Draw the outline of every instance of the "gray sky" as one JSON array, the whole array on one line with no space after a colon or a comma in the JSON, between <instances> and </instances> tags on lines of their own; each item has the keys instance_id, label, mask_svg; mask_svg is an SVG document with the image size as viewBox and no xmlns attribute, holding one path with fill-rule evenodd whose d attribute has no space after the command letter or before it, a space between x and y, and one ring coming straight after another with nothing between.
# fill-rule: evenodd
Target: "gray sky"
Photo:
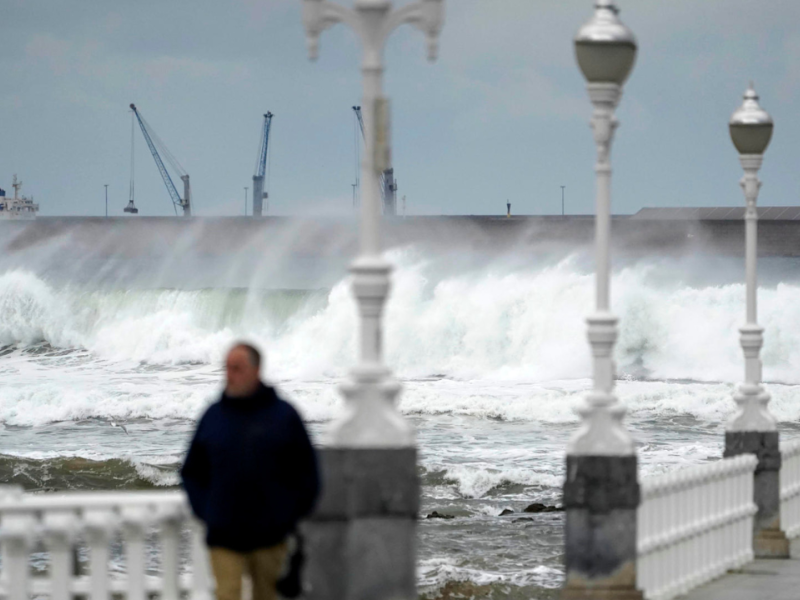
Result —
<instances>
[{"instance_id":1,"label":"gray sky","mask_svg":"<svg viewBox=\"0 0 800 600\"><path fill-rule=\"evenodd\" d=\"M307 61L300 0L136 0L1 0L0 21L0 186L10 191L13 172L41 205L41 215L98 215L104 213L103 184L109 183L110 214L119 215L128 198L130 147L130 105L133 101L191 176L197 214L242 214L245 188L251 184L263 112L274 112L270 192L274 214L350 214L354 168L354 126L351 106L360 102L359 47L354 35L342 25L323 33L318 62ZM593 0L448 0L439 62L427 63L422 35L408 26L397 31L386 49L386 90L391 98L396 176L411 214L500 214L508 198L516 214L560 213L560 185L567 185L567 212L593 213L594 149L588 124L590 105L570 47L573 34L591 14ZM776 119L776 132L762 171L761 205L796 205L800 184L798 164L800 69L800 3L796 0L619 0L623 18L639 37L639 56L619 111L620 126L614 149L614 212L631 213L644 206L698 206L741 205L740 168L727 132L727 121L751 78L755 80L763 105ZM136 133L136 201L142 215L173 215L172 205L138 129Z\"/></svg>"}]
</instances>

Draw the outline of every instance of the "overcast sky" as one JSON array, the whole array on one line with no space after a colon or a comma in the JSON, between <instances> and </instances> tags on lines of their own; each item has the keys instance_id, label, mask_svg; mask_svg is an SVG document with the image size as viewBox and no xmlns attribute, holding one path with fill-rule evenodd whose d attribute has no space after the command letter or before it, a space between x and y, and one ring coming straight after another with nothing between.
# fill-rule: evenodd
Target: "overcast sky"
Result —
<instances>
[{"instance_id":1,"label":"overcast sky","mask_svg":"<svg viewBox=\"0 0 800 600\"><path fill-rule=\"evenodd\" d=\"M100 215L104 212L103 184L109 184L110 214L119 216L128 199L132 101L191 175L197 215L232 215L244 212L244 186L251 186L263 112L275 112L271 145L270 211L274 214L350 214L354 171L354 124L351 106L360 102L359 45L354 35L341 24L323 34L317 63L307 61L300 0L81 0L1 0L0 15L0 186L10 191L14 172L41 205L41 215ZM394 167L409 214L501 214L508 198L516 214L560 213L561 185L565 185L568 213L593 213L594 148L589 127L590 105L573 56L572 36L592 12L592 0L448 0L439 62L427 63L423 35L407 26L395 32L386 50L386 90L392 101ZM796 0L619 0L621 16L639 38L639 54L618 114L621 123L614 147L614 213L633 213L645 206L738 206L744 202L737 182L742 173L727 132L727 121L751 78L776 123L776 131L762 171L761 205L797 205L800 191L800 102L800 2ZM142 215L170 215L174 210L138 129L136 133L136 202Z\"/></svg>"}]
</instances>

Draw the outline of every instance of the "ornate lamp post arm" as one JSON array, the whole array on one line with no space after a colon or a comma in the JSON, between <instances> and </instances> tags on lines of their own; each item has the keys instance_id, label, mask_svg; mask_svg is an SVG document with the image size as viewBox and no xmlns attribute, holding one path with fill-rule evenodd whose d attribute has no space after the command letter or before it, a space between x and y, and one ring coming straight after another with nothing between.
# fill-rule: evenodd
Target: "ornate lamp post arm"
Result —
<instances>
[{"instance_id":1,"label":"ornate lamp post arm","mask_svg":"<svg viewBox=\"0 0 800 600\"><path fill-rule=\"evenodd\" d=\"M366 134L365 147L361 165L363 193L361 206L360 255L351 268L353 275L353 289L359 306L360 324L359 363L352 371L351 381L342 386L342 392L349 401L349 413L334 431L334 443L341 446L358 447L401 447L413 445L413 433L394 408L394 401L401 388L383 364L382 341L382 315L390 284L390 265L381 257L380 228L381 211L379 185L380 174L390 163L388 103L383 96L383 53L386 41L395 29L406 22L426 33L428 44L428 56L432 60L436 57L438 36L443 23L443 0L420 0L394 11L390 0L356 0L352 9L341 6L327 0L304 0L304 20L310 57L316 59L321 31L339 22L349 25L362 41L363 100L362 109Z\"/></svg>"}]
</instances>

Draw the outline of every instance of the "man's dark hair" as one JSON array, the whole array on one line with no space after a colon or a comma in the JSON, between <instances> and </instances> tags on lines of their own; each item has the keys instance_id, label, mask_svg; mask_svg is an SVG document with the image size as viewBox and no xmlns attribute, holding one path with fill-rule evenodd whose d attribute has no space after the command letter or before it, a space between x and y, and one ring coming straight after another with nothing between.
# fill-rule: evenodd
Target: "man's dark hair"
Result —
<instances>
[{"instance_id":1,"label":"man's dark hair","mask_svg":"<svg viewBox=\"0 0 800 600\"><path fill-rule=\"evenodd\" d=\"M237 342L233 347L233 349L240 348L246 351L251 364L252 365L260 370L261 364L261 354L257 348L250 344L242 342Z\"/></svg>"}]
</instances>

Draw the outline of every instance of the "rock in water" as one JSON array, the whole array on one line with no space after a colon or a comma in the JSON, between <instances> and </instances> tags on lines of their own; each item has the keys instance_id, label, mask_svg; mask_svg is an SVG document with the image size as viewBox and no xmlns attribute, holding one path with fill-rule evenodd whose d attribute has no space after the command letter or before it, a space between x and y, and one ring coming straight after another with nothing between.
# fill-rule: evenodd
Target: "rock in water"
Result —
<instances>
[{"instance_id":1,"label":"rock in water","mask_svg":"<svg viewBox=\"0 0 800 600\"><path fill-rule=\"evenodd\" d=\"M564 510L563 507L551 506L540 503L534 503L526 507L523 512L530 513L560 512Z\"/></svg>"},{"instance_id":2,"label":"rock in water","mask_svg":"<svg viewBox=\"0 0 800 600\"><path fill-rule=\"evenodd\" d=\"M453 515L443 514L436 511L433 511L433 512L427 515L426 519L453 519L456 517Z\"/></svg>"}]
</instances>

